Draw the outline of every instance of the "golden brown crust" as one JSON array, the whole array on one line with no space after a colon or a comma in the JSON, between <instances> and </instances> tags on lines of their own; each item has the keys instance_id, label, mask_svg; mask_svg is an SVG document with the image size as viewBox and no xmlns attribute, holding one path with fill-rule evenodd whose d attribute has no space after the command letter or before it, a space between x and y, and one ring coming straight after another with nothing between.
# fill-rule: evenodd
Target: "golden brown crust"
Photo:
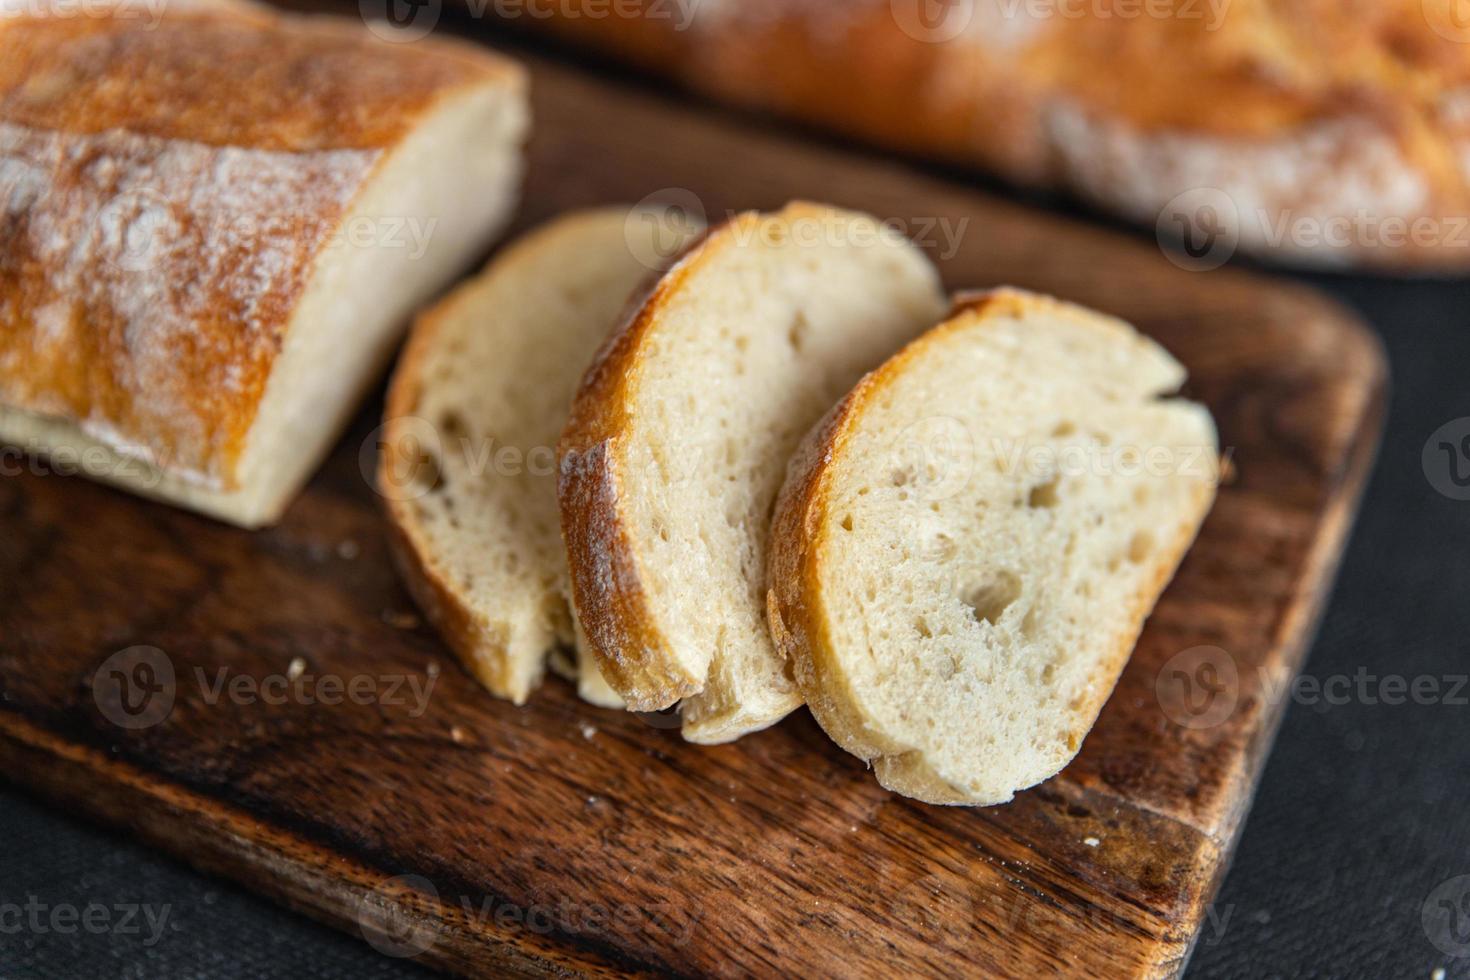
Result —
<instances>
[{"instance_id":1,"label":"golden brown crust","mask_svg":"<svg viewBox=\"0 0 1470 980\"><path fill-rule=\"evenodd\" d=\"M423 521L415 512L416 490L403 485L405 472L418 479L423 460L409 456L420 451L413 429L404 422L416 417L422 395L426 363L436 344L437 335L459 301L474 287L470 283L418 318L394 371L386 396L377 477L388 514L390 552L412 599L458 657L494 695L524 704L528 692L513 691L510 677L495 669L496 661L478 654L505 639L487 633L429 553L416 542L414 529Z\"/></svg>"},{"instance_id":2,"label":"golden brown crust","mask_svg":"<svg viewBox=\"0 0 1470 980\"><path fill-rule=\"evenodd\" d=\"M220 6L168 12L155 26L138 19L74 18L8 20L0 34L0 211L8 219L0 223L0 403L73 421L98 438L208 487L238 488L237 468L293 311L337 225L398 143L436 102L495 78L519 86L518 69L457 44L388 45L348 22L277 16L259 9Z\"/></svg>"},{"instance_id":3,"label":"golden brown crust","mask_svg":"<svg viewBox=\"0 0 1470 980\"><path fill-rule=\"evenodd\" d=\"M684 672L668 652L670 644L648 609L635 545L620 512L625 503L620 493L617 466L619 442L626 422L626 405L640 373L641 345L668 296L675 290L719 231L713 229L686 247L639 301L634 301L621 325L610 333L583 377L558 446L558 499L574 601L581 624L605 678L633 711L660 710L703 689L704 679Z\"/></svg>"},{"instance_id":4,"label":"golden brown crust","mask_svg":"<svg viewBox=\"0 0 1470 980\"><path fill-rule=\"evenodd\" d=\"M869 728L852 706L856 703L830 642L831 631L821 611L821 568L828 527L829 488L834 460L840 456L865 408L927 348L968 323L957 318L965 308L1020 304L1035 297L1007 288L960 296L950 317L903 347L880 366L865 375L809 434L793 457L774 510L768 546L767 619L777 648L790 665L803 697L820 725L842 748L868 761L895 749L882 734Z\"/></svg>"},{"instance_id":5,"label":"golden brown crust","mask_svg":"<svg viewBox=\"0 0 1470 980\"><path fill-rule=\"evenodd\" d=\"M964 29L956 33L904 18L904 10L926 6L874 0L725 0L700 4L690 25L668 15L663 5L643 0L635 16L589 16L578 2L560 5L545 26L734 103L774 111L907 152L980 165L1019 183L1065 186L1139 220L1153 221L1175 195L1200 187L1218 188L1242 208L1267 212L1242 216L1242 246L1288 252L1308 261L1356 260L1387 266L1465 266L1470 238L1455 231L1470 202L1470 139L1462 106L1470 94L1470 34L1451 16L1453 0L1393 0L1365 5L1329 0L1268 0L1058 3L947 5ZM1283 216L1325 223L1359 216L1376 222L1345 247L1277 242L1269 229ZM1383 247L1405 218L1438 222L1419 240ZM1078 139L1078 119L1103 130L1103 148Z\"/></svg>"},{"instance_id":6,"label":"golden brown crust","mask_svg":"<svg viewBox=\"0 0 1470 980\"><path fill-rule=\"evenodd\" d=\"M745 212L712 227L680 253L599 350L581 383L559 446L558 495L576 608L605 678L633 710L659 710L703 690L706 678L690 675L672 654L672 645L653 616L643 583L638 548L621 513L630 504L620 487L621 446L627 406L641 377L642 346L669 300L696 269L765 218L759 212ZM793 220L824 213L824 207L795 200L780 213Z\"/></svg>"},{"instance_id":7,"label":"golden brown crust","mask_svg":"<svg viewBox=\"0 0 1470 980\"><path fill-rule=\"evenodd\" d=\"M925 762L903 746L896 746L864 723L832 645L831 630L822 610L822 585L826 542L832 523L827 519L834 468L867 406L886 391L917 357L955 332L974 328L977 318L1020 316L1039 307L1053 312L1077 310L1071 304L1019 290L1004 288L956 294L950 318L910 343L861 380L809 435L793 458L773 515L768 558L767 612L773 640L788 664L818 724L844 749L868 761L882 760L880 779L887 788L933 804L995 803L1004 801L971 799L937 777ZM1188 550L1213 499L1214 485L1200 480L1193 511L1201 517L1162 549L1150 584L1136 594L1128 615L1136 627L1094 669L1091 700L1081 706L1067 744L1074 755L1109 697L1134 648L1147 616Z\"/></svg>"},{"instance_id":8,"label":"golden brown crust","mask_svg":"<svg viewBox=\"0 0 1470 980\"><path fill-rule=\"evenodd\" d=\"M140 18L63 18L20 20L0 32L0 121L32 128L87 135L120 128L139 135L225 147L301 153L337 150L383 150L400 140L423 112L450 90L496 77L511 77L519 69L468 44L436 40L406 45L378 41L358 23L339 18L280 16L261 8L220 6L167 13L155 26Z\"/></svg>"},{"instance_id":9,"label":"golden brown crust","mask_svg":"<svg viewBox=\"0 0 1470 980\"><path fill-rule=\"evenodd\" d=\"M868 761L883 754L882 737L867 730L859 715L849 709L852 702L843 673L833 669L834 655L829 641L830 631L820 606L820 561L829 495L832 457L841 452L849 437L850 426L879 384L876 378L882 366L867 375L813 428L788 464L787 477L775 505L769 537L767 568L767 618L775 647L787 663L806 703L819 724L840 747Z\"/></svg>"}]
</instances>

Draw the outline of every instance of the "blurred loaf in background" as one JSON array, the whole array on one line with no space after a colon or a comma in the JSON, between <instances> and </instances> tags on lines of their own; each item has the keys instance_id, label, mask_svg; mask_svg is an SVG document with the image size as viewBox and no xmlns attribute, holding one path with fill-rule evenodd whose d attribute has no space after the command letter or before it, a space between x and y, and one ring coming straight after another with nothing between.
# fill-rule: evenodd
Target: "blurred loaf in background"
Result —
<instances>
[{"instance_id":1,"label":"blurred loaf in background","mask_svg":"<svg viewBox=\"0 0 1470 980\"><path fill-rule=\"evenodd\" d=\"M1296 264L1453 272L1470 268L1470 192L1470 22L1455 18L1454 0L690 0L632 0L611 10L637 9L638 16L619 16L597 0L567 0L516 22L548 29L734 104L778 113L913 155L976 166L1019 185L1065 190L1201 251L1223 235L1233 247Z\"/></svg>"}]
</instances>

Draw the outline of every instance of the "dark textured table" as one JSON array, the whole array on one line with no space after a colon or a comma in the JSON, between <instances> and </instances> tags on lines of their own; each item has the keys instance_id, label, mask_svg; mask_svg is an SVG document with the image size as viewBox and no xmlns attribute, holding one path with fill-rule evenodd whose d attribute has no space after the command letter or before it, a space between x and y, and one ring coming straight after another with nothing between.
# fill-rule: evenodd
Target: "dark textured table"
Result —
<instances>
[{"instance_id":1,"label":"dark textured table","mask_svg":"<svg viewBox=\"0 0 1470 980\"><path fill-rule=\"evenodd\" d=\"M1470 978L1470 684L1470 505L1436 491L1423 463L1426 441L1444 424L1470 415L1470 283L1410 282L1315 276L1305 278L1361 312L1382 337L1392 365L1393 391L1380 457L1305 676L1315 681L1298 687L1272 754L1233 865L1203 930L1188 973L1191 977L1355 977ZM205 879L124 839L42 807L12 790L0 791L0 978L166 977L358 977L427 975L411 964L382 957L360 940L318 926L219 881ZM1434 703L1398 702L1399 678L1408 691L1434 678ZM1450 460L1443 457L1437 480L1443 486ZM1426 907L1441 914L1426 924Z\"/></svg>"}]
</instances>

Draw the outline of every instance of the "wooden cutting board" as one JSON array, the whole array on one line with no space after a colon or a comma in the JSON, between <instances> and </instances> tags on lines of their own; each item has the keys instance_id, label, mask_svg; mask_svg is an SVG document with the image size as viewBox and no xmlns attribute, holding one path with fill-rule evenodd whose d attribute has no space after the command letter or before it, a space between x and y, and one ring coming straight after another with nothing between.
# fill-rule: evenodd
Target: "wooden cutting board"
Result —
<instances>
[{"instance_id":1,"label":"wooden cutting board","mask_svg":"<svg viewBox=\"0 0 1470 980\"><path fill-rule=\"evenodd\" d=\"M521 710L484 695L415 615L387 560L382 517L359 461L375 451L368 411L278 528L250 534L74 478L25 474L0 478L0 765L9 779L321 920L367 936L380 948L467 974L606 972L734 975L747 973L1158 976L1180 971L1198 934L1215 935L1226 915L1208 913L1283 708L1279 685L1297 670L1334 570L1376 439L1386 374L1376 342L1350 317L1312 292L1234 271L1183 272L1147 242L1037 214L896 165L770 135L753 125L535 61L537 130L522 229L566 209L668 190L713 218L802 196L868 209L927 239L952 288L1018 283L1123 315L1169 347L1191 370L1191 392L1213 409L1236 470L1077 760L1059 776L1000 808L926 807L888 794L804 714L724 748L686 746L663 721L589 708L555 679ZM299 672L286 703L265 703Z\"/></svg>"}]
</instances>

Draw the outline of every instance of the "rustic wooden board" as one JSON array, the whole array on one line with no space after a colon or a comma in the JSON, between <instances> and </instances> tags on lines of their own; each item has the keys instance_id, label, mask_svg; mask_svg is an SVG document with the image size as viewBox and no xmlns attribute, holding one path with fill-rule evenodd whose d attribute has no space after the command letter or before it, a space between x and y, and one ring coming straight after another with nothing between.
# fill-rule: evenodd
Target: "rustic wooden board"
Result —
<instances>
[{"instance_id":1,"label":"rustic wooden board","mask_svg":"<svg viewBox=\"0 0 1470 980\"><path fill-rule=\"evenodd\" d=\"M915 229L938 217L964 229L953 254L937 255L953 288L1015 282L1122 314L1159 339L1190 367L1192 392L1213 408L1237 469L1078 759L1061 776L997 809L933 808L888 795L802 713L737 745L701 749L638 717L588 708L557 680L522 710L484 696L415 616L387 561L381 517L358 460L374 422L367 412L278 529L248 534L74 478L23 474L0 479L0 763L7 778L321 919L461 972L795 973L1158 976L1181 970L1219 881L1283 706L1266 693L1295 672L1327 588L1376 439L1385 372L1376 343L1356 322L1312 293L1232 271L1198 274L1178 270L1144 242L1038 215L900 167L804 144L536 61L537 129L523 228L567 208L681 188L711 215L805 196L865 208ZM121 729L98 706L120 687L106 658L136 644L164 650L175 674L171 713L149 728ZM251 703L207 690L221 668L260 682L299 658L309 677L369 678L384 696L370 703ZM1234 706L1210 728L1176 724L1165 663L1201 644L1227 650L1236 680L1219 693ZM442 666L421 715L406 685L388 699L392 678L424 684Z\"/></svg>"}]
</instances>

